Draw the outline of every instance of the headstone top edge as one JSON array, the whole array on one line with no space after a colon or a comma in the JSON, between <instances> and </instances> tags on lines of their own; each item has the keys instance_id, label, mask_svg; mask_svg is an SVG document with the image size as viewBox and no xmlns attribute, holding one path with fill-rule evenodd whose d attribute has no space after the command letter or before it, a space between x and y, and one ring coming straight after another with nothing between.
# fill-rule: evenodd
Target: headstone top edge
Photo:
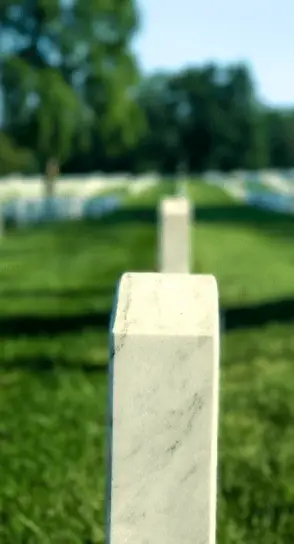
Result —
<instances>
[{"instance_id":1,"label":"headstone top edge","mask_svg":"<svg viewBox=\"0 0 294 544\"><path fill-rule=\"evenodd\" d=\"M191 336L208 337L214 335L219 327L218 289L215 277L211 275L205 275L150 273L125 273L121 278L117 288L116 305L113 309L112 332L116 334L132 334L172 336Z\"/></svg>"},{"instance_id":2,"label":"headstone top edge","mask_svg":"<svg viewBox=\"0 0 294 544\"><path fill-rule=\"evenodd\" d=\"M179 195L180 196L164 197L160 202L160 206L161 210L165 212L176 213L182 213L190 208L191 204L189 199L185 196Z\"/></svg>"}]
</instances>

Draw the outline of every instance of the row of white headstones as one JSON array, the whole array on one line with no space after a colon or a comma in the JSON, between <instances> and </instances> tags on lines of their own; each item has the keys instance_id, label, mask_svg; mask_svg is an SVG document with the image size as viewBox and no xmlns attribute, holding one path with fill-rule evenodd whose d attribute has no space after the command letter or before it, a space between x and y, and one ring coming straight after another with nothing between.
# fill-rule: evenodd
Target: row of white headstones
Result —
<instances>
[{"instance_id":1,"label":"row of white headstones","mask_svg":"<svg viewBox=\"0 0 294 544\"><path fill-rule=\"evenodd\" d=\"M132 181L126 176L117 179L111 176L106 179L104 175L104 179L77 179L71 182L62 178L55 183L54 198L48 198L44 197L44 183L41 178L34 181L20 181L8 179L0 184L0 234L4 232L4 225L7 220L11 220L17 225L21 227L31 223L38 223L43 221L74 220L100 217L120 207L121 196L114 191L119 190L124 190L132 196L138 195L143 191L152 187L159 181L152 177L142 177ZM113 194L102 194L106 190L112 190Z\"/></svg>"},{"instance_id":2,"label":"row of white headstones","mask_svg":"<svg viewBox=\"0 0 294 544\"><path fill-rule=\"evenodd\" d=\"M217 283L213 276L190 274L190 231L193 213L187 197L175 196L161 200L158 220L160 261L158 273L124 273L118 285L113 307L110 331L109 397L108 410L108 443L106 540L108 544L215 544L216 528L218 407L219 399L219 316Z\"/></svg>"}]
</instances>

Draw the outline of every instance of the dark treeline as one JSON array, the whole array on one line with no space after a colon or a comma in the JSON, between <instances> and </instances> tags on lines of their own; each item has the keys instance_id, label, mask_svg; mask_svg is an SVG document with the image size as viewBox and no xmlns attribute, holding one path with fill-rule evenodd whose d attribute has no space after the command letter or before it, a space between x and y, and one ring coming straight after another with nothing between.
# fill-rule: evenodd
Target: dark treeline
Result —
<instances>
[{"instance_id":1,"label":"dark treeline","mask_svg":"<svg viewBox=\"0 0 294 544\"><path fill-rule=\"evenodd\" d=\"M176 73L160 74L144 77L140 72L130 45L138 29L138 13L132 0L6 0L0 4L1 81L0 146L0 176L15 171L30 173L42 171L48 158L55 157L61 163L63 172L116 171L142 172L148 170L173 173L181 166L192 172L208 170L254 169L275 167L286 168L294 166L294 110L270 109L258 101L251 73L244 64L222 67L214 64L184 69Z\"/></svg>"}]
</instances>

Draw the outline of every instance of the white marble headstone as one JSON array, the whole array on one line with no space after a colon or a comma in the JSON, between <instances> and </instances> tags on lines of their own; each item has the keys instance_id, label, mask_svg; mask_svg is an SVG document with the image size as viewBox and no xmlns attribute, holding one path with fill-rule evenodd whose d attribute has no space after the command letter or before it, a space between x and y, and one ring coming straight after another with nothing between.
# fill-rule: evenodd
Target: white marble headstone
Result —
<instances>
[{"instance_id":1,"label":"white marble headstone","mask_svg":"<svg viewBox=\"0 0 294 544\"><path fill-rule=\"evenodd\" d=\"M185 197L178 196L163 199L160 204L159 215L159 271L167 273L190 273L190 255L191 251L190 244L190 232L191 212L189 200Z\"/></svg>"},{"instance_id":2,"label":"white marble headstone","mask_svg":"<svg viewBox=\"0 0 294 544\"><path fill-rule=\"evenodd\" d=\"M213 276L149 273L127 273L121 278L113 310L111 328L108 436L107 544L215 544L219 360L219 317L217 284Z\"/></svg>"},{"instance_id":3,"label":"white marble headstone","mask_svg":"<svg viewBox=\"0 0 294 544\"><path fill-rule=\"evenodd\" d=\"M83 197L76 196L72 196L69 200L68 212L69 218L74 220L76 219L80 219L83 217L84 199Z\"/></svg>"},{"instance_id":4,"label":"white marble headstone","mask_svg":"<svg viewBox=\"0 0 294 544\"><path fill-rule=\"evenodd\" d=\"M27 201L25 198L21 197L19 198L18 198L15 204L16 210L16 221L19 226L22 226L28 222L28 215L27 210L28 212L28 206Z\"/></svg>"}]
</instances>

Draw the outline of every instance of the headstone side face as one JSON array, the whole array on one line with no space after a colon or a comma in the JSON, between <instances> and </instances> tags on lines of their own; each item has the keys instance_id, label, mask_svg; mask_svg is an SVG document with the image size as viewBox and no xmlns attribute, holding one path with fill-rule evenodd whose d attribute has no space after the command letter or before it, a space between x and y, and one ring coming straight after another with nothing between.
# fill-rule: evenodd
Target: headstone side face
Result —
<instances>
[{"instance_id":1,"label":"headstone side face","mask_svg":"<svg viewBox=\"0 0 294 544\"><path fill-rule=\"evenodd\" d=\"M159 219L158 223L159 233L159 271L165 273L190 273L190 259L191 255L190 238L190 226L192 218L190 203L186 197L179 197L166 198L161 201L159 209Z\"/></svg>"},{"instance_id":2,"label":"headstone side face","mask_svg":"<svg viewBox=\"0 0 294 544\"><path fill-rule=\"evenodd\" d=\"M182 274L142 274L124 274L119 286L112 324L108 428L109 446L107 544L129 543L172 544L215 544L217 445L219 366L219 335L217 286L213 277L187 275L184 279Z\"/></svg>"}]
</instances>

